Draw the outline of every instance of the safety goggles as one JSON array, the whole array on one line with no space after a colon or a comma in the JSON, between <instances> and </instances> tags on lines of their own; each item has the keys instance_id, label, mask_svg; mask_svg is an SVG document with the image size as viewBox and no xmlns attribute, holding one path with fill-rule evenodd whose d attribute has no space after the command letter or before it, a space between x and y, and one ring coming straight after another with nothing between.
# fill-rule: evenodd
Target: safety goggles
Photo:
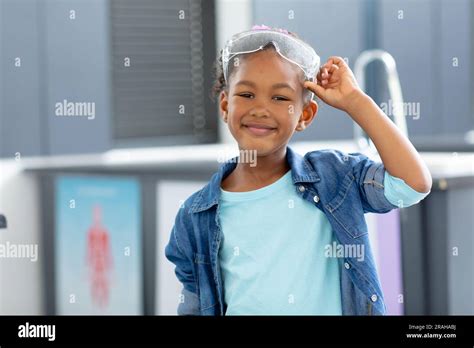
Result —
<instances>
[{"instance_id":1,"label":"safety goggles","mask_svg":"<svg viewBox=\"0 0 474 348\"><path fill-rule=\"evenodd\" d=\"M291 63L299 67L304 73L306 79L313 82L320 65L320 58L311 46L300 40L284 32L271 29L255 29L236 34L228 41L222 50L222 58L224 78L227 84L233 67L236 64L231 62L238 55L253 53L262 50L270 44L272 44L279 55Z\"/></svg>"}]
</instances>

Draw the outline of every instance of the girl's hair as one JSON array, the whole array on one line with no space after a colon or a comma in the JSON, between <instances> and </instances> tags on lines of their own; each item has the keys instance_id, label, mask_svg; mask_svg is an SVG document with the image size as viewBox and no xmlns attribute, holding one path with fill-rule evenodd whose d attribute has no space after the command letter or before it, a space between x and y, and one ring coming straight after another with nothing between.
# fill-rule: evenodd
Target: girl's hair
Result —
<instances>
[{"instance_id":1,"label":"girl's hair","mask_svg":"<svg viewBox=\"0 0 474 348\"><path fill-rule=\"evenodd\" d=\"M224 77L222 59L222 51L220 51L219 56L216 60L213 67L214 75L214 81L211 93L211 99L215 100L216 97L219 96L222 91L228 91L228 85L227 85ZM304 89L303 96L304 104L308 103L311 99L311 91ZM297 39L303 41L298 35L292 32L285 30L288 34ZM263 50L274 49L273 45L269 44L263 48ZM271 29L282 31L284 29L275 28ZM229 80L232 75L232 72L229 76ZM316 98L316 96L313 97Z\"/></svg>"}]
</instances>

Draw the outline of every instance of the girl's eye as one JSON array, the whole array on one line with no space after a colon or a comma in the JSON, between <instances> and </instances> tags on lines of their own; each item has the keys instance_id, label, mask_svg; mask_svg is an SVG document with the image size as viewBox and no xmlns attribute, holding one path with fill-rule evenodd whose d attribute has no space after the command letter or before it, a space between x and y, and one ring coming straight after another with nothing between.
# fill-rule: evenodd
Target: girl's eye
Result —
<instances>
[{"instance_id":1,"label":"girl's eye","mask_svg":"<svg viewBox=\"0 0 474 348\"><path fill-rule=\"evenodd\" d=\"M253 98L253 95L250 93L241 93L237 95L245 98ZM289 99L285 97L281 96L276 96L272 98L278 101L288 101Z\"/></svg>"},{"instance_id":2,"label":"girl's eye","mask_svg":"<svg viewBox=\"0 0 474 348\"><path fill-rule=\"evenodd\" d=\"M243 93L239 94L239 96L247 98L250 97L251 97L253 96L249 93Z\"/></svg>"}]
</instances>

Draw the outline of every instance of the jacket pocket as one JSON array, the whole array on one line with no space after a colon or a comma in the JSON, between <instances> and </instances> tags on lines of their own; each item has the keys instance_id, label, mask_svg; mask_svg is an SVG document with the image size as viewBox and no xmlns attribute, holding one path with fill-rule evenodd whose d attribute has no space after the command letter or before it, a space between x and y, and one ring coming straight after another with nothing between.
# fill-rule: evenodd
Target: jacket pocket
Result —
<instances>
[{"instance_id":1,"label":"jacket pocket","mask_svg":"<svg viewBox=\"0 0 474 348\"><path fill-rule=\"evenodd\" d=\"M359 192L356 186L354 175L350 172L345 176L335 197L328 203L324 206L327 210L344 230L353 238L357 238L366 234L368 234L368 231L365 219Z\"/></svg>"},{"instance_id":2,"label":"jacket pocket","mask_svg":"<svg viewBox=\"0 0 474 348\"><path fill-rule=\"evenodd\" d=\"M199 289L200 302L201 306L201 311L205 310L216 305L217 303L215 294L213 278L213 274L211 264L209 256L205 254L195 253L193 258L197 276L198 280L197 281Z\"/></svg>"}]
</instances>

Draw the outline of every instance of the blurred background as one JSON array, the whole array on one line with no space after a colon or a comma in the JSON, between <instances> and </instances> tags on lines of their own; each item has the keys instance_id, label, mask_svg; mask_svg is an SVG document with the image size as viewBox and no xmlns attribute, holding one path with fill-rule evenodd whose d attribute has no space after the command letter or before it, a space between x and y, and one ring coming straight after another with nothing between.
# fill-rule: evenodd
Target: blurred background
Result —
<instances>
[{"instance_id":1,"label":"blurred background","mask_svg":"<svg viewBox=\"0 0 474 348\"><path fill-rule=\"evenodd\" d=\"M431 194L419 204L380 215L366 214L370 235L389 315L474 314L474 0L123 0L0 0L0 284L0 314L175 314L181 287L174 275L174 267L163 256L176 213L185 199L204 185L223 160L237 155L236 145L218 114L217 103L210 98L215 60L226 39L258 23L292 30L314 47L324 62L331 54L343 57L353 70L362 87L409 138L430 168L434 180ZM344 113L322 103L318 116L309 129L294 136L290 145L299 153L326 148L365 153L376 159L378 155L361 130Z\"/></svg>"}]
</instances>

